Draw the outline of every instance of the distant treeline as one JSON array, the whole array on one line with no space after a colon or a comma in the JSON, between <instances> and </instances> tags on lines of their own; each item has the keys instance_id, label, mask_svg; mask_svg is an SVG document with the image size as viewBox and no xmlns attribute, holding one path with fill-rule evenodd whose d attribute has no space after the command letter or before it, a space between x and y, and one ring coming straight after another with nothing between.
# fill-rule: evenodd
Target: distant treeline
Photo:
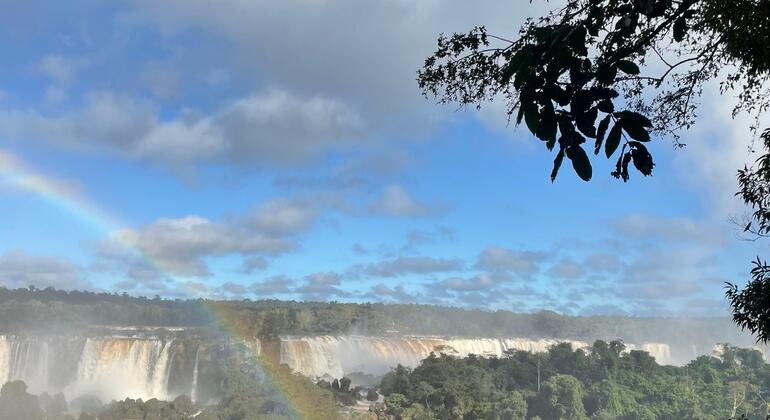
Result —
<instances>
[{"instance_id":1,"label":"distant treeline","mask_svg":"<svg viewBox=\"0 0 770 420\"><path fill-rule=\"evenodd\" d=\"M566 338L587 340L621 338L628 342L659 341L675 345L690 345L697 343L729 342L742 345L752 344L751 338L740 332L728 318L671 319L612 316L596 316L584 317L560 315L554 312L518 313L502 310L491 311L413 304L310 302L270 300L236 300L220 301L201 299L170 299L137 297L125 294L29 288L13 289L0 288L0 332L25 332L45 330L77 329L92 325L126 325L199 327L214 326L224 320L236 324L241 332L247 331L255 336L339 334L383 335L388 334Z\"/></svg>"}]
</instances>

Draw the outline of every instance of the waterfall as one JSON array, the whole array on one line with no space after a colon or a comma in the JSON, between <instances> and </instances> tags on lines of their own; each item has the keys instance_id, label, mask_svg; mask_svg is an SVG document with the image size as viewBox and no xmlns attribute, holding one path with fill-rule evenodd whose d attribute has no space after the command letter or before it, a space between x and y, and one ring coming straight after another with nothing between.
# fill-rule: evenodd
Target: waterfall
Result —
<instances>
[{"instance_id":1,"label":"waterfall","mask_svg":"<svg viewBox=\"0 0 770 420\"><path fill-rule=\"evenodd\" d=\"M174 352L173 347L174 340L170 340L165 343L159 351L160 352L156 360L152 376L152 395L168 395L168 385L170 373L170 369L172 366Z\"/></svg>"},{"instance_id":2,"label":"waterfall","mask_svg":"<svg viewBox=\"0 0 770 420\"><path fill-rule=\"evenodd\" d=\"M641 350L647 352L655 359L658 364L665 365L669 365L674 363L672 358L670 346L664 343L642 343Z\"/></svg>"},{"instance_id":3,"label":"waterfall","mask_svg":"<svg viewBox=\"0 0 770 420\"><path fill-rule=\"evenodd\" d=\"M5 384L10 378L10 369L11 361L10 357L11 353L11 343L6 336L0 336L0 383Z\"/></svg>"},{"instance_id":4,"label":"waterfall","mask_svg":"<svg viewBox=\"0 0 770 420\"><path fill-rule=\"evenodd\" d=\"M10 380L22 379L34 394L64 392L68 399L90 394L106 402L114 399L141 398L172 399L181 392L189 392L193 401L201 400L201 374L208 374L205 368L207 342L189 345L183 338L163 339L154 335L140 336L134 333L130 336L81 337L27 337L0 335L0 385ZM355 373L382 375L398 364L414 368L432 352L464 357L473 354L483 357L503 357L510 351L546 352L552 345L569 342L573 349L588 347L588 343L581 341L553 339L507 338L420 337L413 336L393 337L349 336L282 337L280 343L280 362L288 365L293 371L311 378L338 378ZM712 352L712 347L701 344L679 347L676 354L667 343L647 342L638 345L627 344L628 351L636 349L648 352L661 365L687 362L697 355ZM257 356L261 353L260 340L237 340ZM768 357L767 346L757 346ZM195 350L194 362L190 364L193 346Z\"/></svg>"},{"instance_id":5,"label":"waterfall","mask_svg":"<svg viewBox=\"0 0 770 420\"><path fill-rule=\"evenodd\" d=\"M516 338L507 339L489 338L451 338L447 339L434 337L396 337L330 336L318 336L314 337L282 337L280 360L296 372L309 377L318 377L339 378L347 374L358 372L375 375L382 375L398 364L414 368L433 351L463 357L473 354L485 357L502 357L508 350L520 350L536 352L543 352L553 345L567 341L575 348L588 347L587 343L579 341L540 339L536 340Z\"/></svg>"},{"instance_id":6,"label":"waterfall","mask_svg":"<svg viewBox=\"0 0 770 420\"><path fill-rule=\"evenodd\" d=\"M12 337L0 336L0 384L13 380L24 380L31 392L42 392L48 389L49 369L49 350L48 343L43 340L27 339L17 339Z\"/></svg>"},{"instance_id":7,"label":"waterfall","mask_svg":"<svg viewBox=\"0 0 770 420\"><path fill-rule=\"evenodd\" d=\"M78 367L77 378L68 391L69 394L93 394L104 400L121 399L128 397L148 399L152 398L169 399L167 387L173 340L164 342L158 339L108 338L98 339L88 338L86 342Z\"/></svg>"},{"instance_id":8,"label":"waterfall","mask_svg":"<svg viewBox=\"0 0 770 420\"><path fill-rule=\"evenodd\" d=\"M192 383L190 395L193 402L197 402L197 390L198 374L199 362L200 344L196 350L195 357Z\"/></svg>"}]
</instances>

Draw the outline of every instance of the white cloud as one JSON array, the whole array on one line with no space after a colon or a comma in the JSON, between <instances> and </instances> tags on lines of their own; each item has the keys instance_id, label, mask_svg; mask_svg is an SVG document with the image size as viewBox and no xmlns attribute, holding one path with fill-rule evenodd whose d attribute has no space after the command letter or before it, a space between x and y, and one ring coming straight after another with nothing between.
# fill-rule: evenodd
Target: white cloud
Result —
<instances>
[{"instance_id":1,"label":"white cloud","mask_svg":"<svg viewBox=\"0 0 770 420\"><path fill-rule=\"evenodd\" d=\"M606 273L611 272L615 272L620 269L621 263L618 257L612 254L600 252L595 252L588 255L585 259L585 266L592 271Z\"/></svg>"},{"instance_id":2,"label":"white cloud","mask_svg":"<svg viewBox=\"0 0 770 420\"><path fill-rule=\"evenodd\" d=\"M91 64L89 60L82 57L65 56L57 54L48 54L41 59L34 69L38 73L42 74L51 79L53 83L60 87L69 85L76 81L77 74L86 68Z\"/></svg>"},{"instance_id":3,"label":"white cloud","mask_svg":"<svg viewBox=\"0 0 770 420\"><path fill-rule=\"evenodd\" d=\"M152 62L145 65L140 77L150 88L153 95L161 99L170 99L176 95L180 84L180 73L170 63Z\"/></svg>"},{"instance_id":4,"label":"white cloud","mask_svg":"<svg viewBox=\"0 0 770 420\"><path fill-rule=\"evenodd\" d=\"M497 246L487 246L478 257L477 267L492 271L502 271L523 274L531 274L539 271L540 264L546 257L545 253L530 251L515 251L505 248Z\"/></svg>"},{"instance_id":5,"label":"white cloud","mask_svg":"<svg viewBox=\"0 0 770 420\"><path fill-rule=\"evenodd\" d=\"M84 97L81 106L59 114L45 114L33 109L28 110L0 109L0 132L15 141L43 141L55 146L79 149L107 151L121 156L168 165L173 167L197 165L203 163L226 163L242 165L294 165L318 158L336 147L353 144L361 137L366 124L354 110L338 101L316 96L296 96L284 91L270 90L234 100L211 115L200 115L192 111L186 111L172 119L161 119L157 106L151 102L107 91L91 92Z\"/></svg>"},{"instance_id":6,"label":"white cloud","mask_svg":"<svg viewBox=\"0 0 770 420\"><path fill-rule=\"evenodd\" d=\"M304 284L294 289L292 292L302 294L305 298L315 300L326 300L333 297L348 297L352 294L339 288L341 281L341 276L333 272L319 272L304 277Z\"/></svg>"},{"instance_id":7,"label":"white cloud","mask_svg":"<svg viewBox=\"0 0 770 420\"><path fill-rule=\"evenodd\" d=\"M244 259L242 265L242 272L246 274L251 274L256 271L266 269L268 265L268 261L263 257L255 256L251 256Z\"/></svg>"},{"instance_id":8,"label":"white cloud","mask_svg":"<svg viewBox=\"0 0 770 420\"><path fill-rule=\"evenodd\" d=\"M663 217L655 215L641 214L630 214L612 222L613 229L622 235L632 238L643 239L650 239L670 241L680 241L721 245L726 243L727 238L722 229L713 223L700 222L688 217Z\"/></svg>"},{"instance_id":9,"label":"white cloud","mask_svg":"<svg viewBox=\"0 0 770 420\"><path fill-rule=\"evenodd\" d=\"M417 294L409 293L401 284L394 287L389 287L381 283L371 287L370 290L362 295L363 298L381 301L387 299L402 303L417 302L425 303L428 297Z\"/></svg>"},{"instance_id":10,"label":"white cloud","mask_svg":"<svg viewBox=\"0 0 770 420\"><path fill-rule=\"evenodd\" d=\"M223 128L229 145L228 159L232 161L251 162L269 162L283 164L297 163L313 159L329 148L352 143L361 136L366 124L356 111L339 101L322 97L297 97L284 91L272 90L260 95L255 95L236 101L221 112L216 119L217 125Z\"/></svg>"},{"instance_id":11,"label":"white cloud","mask_svg":"<svg viewBox=\"0 0 770 420\"><path fill-rule=\"evenodd\" d=\"M481 274L470 278L452 277L435 284L436 287L454 291L480 291L492 289L497 284L488 274Z\"/></svg>"},{"instance_id":12,"label":"white cloud","mask_svg":"<svg viewBox=\"0 0 770 420\"><path fill-rule=\"evenodd\" d=\"M373 213L401 217L415 217L433 215L441 212L446 207L440 203L430 203L420 201L411 196L403 187L396 185L390 185L384 189L381 195L375 202L370 205L370 209Z\"/></svg>"},{"instance_id":13,"label":"white cloud","mask_svg":"<svg viewBox=\"0 0 770 420\"><path fill-rule=\"evenodd\" d=\"M294 284L293 280L285 276L276 276L252 283L249 287L249 291L258 296L272 296L276 294L284 294L290 292L290 287Z\"/></svg>"},{"instance_id":14,"label":"white cloud","mask_svg":"<svg viewBox=\"0 0 770 420\"><path fill-rule=\"evenodd\" d=\"M415 257L399 257L389 260L354 267L352 271L374 277L396 277L408 274L426 274L448 272L461 270L462 266L459 260L455 259L443 259L428 257Z\"/></svg>"},{"instance_id":15,"label":"white cloud","mask_svg":"<svg viewBox=\"0 0 770 420\"><path fill-rule=\"evenodd\" d=\"M159 271L181 276L206 276L210 274L205 260L209 257L233 255L240 255L246 258L244 268L252 270L267 262L259 258L288 252L298 246L294 236L311 228L316 219L316 212L293 201L284 199L278 199L259 206L249 214L222 221L213 221L203 217L192 215L174 219L166 218L157 220L151 224L134 229L125 229L114 233L112 238L103 247L120 247L138 250L151 267Z\"/></svg>"},{"instance_id":16,"label":"white cloud","mask_svg":"<svg viewBox=\"0 0 770 420\"><path fill-rule=\"evenodd\" d=\"M585 273L583 266L568 258L565 258L560 261L547 270L547 274L548 274L554 277L568 279L574 279L582 277Z\"/></svg>"},{"instance_id":17,"label":"white cloud","mask_svg":"<svg viewBox=\"0 0 770 420\"><path fill-rule=\"evenodd\" d=\"M242 298L247 292L247 288L243 285L232 282L226 282L220 286L220 290L225 293L229 295Z\"/></svg>"},{"instance_id":18,"label":"white cloud","mask_svg":"<svg viewBox=\"0 0 770 420\"><path fill-rule=\"evenodd\" d=\"M17 288L26 287L31 285L40 288L52 287L65 290L84 289L91 288L91 284L82 276L82 270L74 264L66 260L54 257L30 255L20 251L11 251L0 255L0 285L9 288Z\"/></svg>"},{"instance_id":19,"label":"white cloud","mask_svg":"<svg viewBox=\"0 0 770 420\"><path fill-rule=\"evenodd\" d=\"M318 211L312 203L308 203L293 201L285 199L279 199L270 201L259 207L250 215L247 218L249 223L257 230L268 233L272 235L287 235L294 234L305 231L310 228L318 216Z\"/></svg>"},{"instance_id":20,"label":"white cloud","mask_svg":"<svg viewBox=\"0 0 770 420\"><path fill-rule=\"evenodd\" d=\"M178 119L167 122L155 124L153 128L130 144L132 155L137 158L153 161L159 161L176 166L203 161L222 155L228 146L221 128L215 125L208 119L196 119L192 120Z\"/></svg>"},{"instance_id":21,"label":"white cloud","mask_svg":"<svg viewBox=\"0 0 770 420\"><path fill-rule=\"evenodd\" d=\"M415 84L415 72L434 49L438 33L464 32L477 25L484 25L493 33L504 35L515 33L518 22L522 22L526 16L538 16L554 6L548 3L534 3L525 7L501 0L486 0L470 3L459 0L421 0L360 2L355 0L290 2L275 0L255 2L230 0L214 3L203 0L172 0L160 2L146 0L131 4L135 9L134 21L157 26L170 39L179 40L178 34L203 32L225 42L224 54L236 57L237 69L230 70L254 74L279 86L341 98L374 119L379 129L400 121L399 129L408 130L409 126L424 126L433 116L433 103L422 98Z\"/></svg>"},{"instance_id":22,"label":"white cloud","mask_svg":"<svg viewBox=\"0 0 770 420\"><path fill-rule=\"evenodd\" d=\"M125 229L116 233L117 240L122 243L127 243L141 251L164 270L183 276L205 276L210 274L203 258L211 256L220 256L234 254L249 255L258 253L273 254L285 252L293 248L294 244L282 238L271 237L261 233L247 230L240 226L213 222L200 216L187 216L176 219L160 219L152 224L136 230Z\"/></svg>"}]
</instances>

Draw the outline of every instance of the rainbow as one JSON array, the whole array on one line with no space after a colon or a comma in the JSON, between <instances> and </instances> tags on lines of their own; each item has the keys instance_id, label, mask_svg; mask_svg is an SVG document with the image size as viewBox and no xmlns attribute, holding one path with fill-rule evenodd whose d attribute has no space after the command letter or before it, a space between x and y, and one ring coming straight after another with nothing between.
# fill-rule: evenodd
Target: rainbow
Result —
<instances>
[{"instance_id":1,"label":"rainbow","mask_svg":"<svg viewBox=\"0 0 770 420\"><path fill-rule=\"evenodd\" d=\"M52 180L29 167L26 163L16 156L8 152L0 150L0 182L16 188L36 195L55 207L59 208L92 226L96 229L103 232L112 232L122 225L118 220L89 201L74 184Z\"/></svg>"},{"instance_id":2,"label":"rainbow","mask_svg":"<svg viewBox=\"0 0 770 420\"><path fill-rule=\"evenodd\" d=\"M76 217L119 243L131 251L138 253L157 270L192 295L199 295L198 291L192 289L184 282L162 268L162 264L154 260L120 233L126 224L89 200L79 190L71 184L54 180L35 170L14 154L0 150L0 187L4 184L35 195L43 199L48 203ZM241 346L248 360L254 361L264 374L264 384L273 389L281 401L289 410L289 417L298 419L305 417L301 411L307 412L308 403L304 401L305 410L298 410L298 404L303 397L299 395L285 369L280 367L276 361L271 361L256 354L246 347ZM227 303L200 299L198 301L217 323L221 330L237 342L245 342L250 338L245 331L241 331L236 327L227 311Z\"/></svg>"}]
</instances>

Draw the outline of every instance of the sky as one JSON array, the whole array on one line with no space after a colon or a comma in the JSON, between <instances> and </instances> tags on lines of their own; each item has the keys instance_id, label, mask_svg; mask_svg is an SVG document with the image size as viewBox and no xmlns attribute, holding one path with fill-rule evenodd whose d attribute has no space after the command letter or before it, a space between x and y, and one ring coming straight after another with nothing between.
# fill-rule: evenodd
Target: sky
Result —
<instances>
[{"instance_id":1,"label":"sky","mask_svg":"<svg viewBox=\"0 0 770 420\"><path fill-rule=\"evenodd\" d=\"M634 173L627 184L610 177L611 162L596 160L593 181L584 184L566 165L554 184L549 178L553 156L525 130L507 123L504 103L490 103L478 110L439 105L421 95L415 80L417 70L434 49L437 35L485 25L492 34L514 34L526 17L542 15L552 4L540 2L433 0L247 0L83 1L55 2L32 0L4 6L0 27L0 286L95 290L148 296L315 300L350 302L409 302L525 312L547 309L569 314L682 315L725 315L724 282L746 283L751 261L764 252L763 243L744 240L731 220L745 212L734 195L736 169L753 160L747 119L729 117L733 98L708 85L701 100L697 125L681 135L686 148L675 149L670 138L655 138L650 148L657 162L653 178Z\"/></svg>"}]
</instances>

